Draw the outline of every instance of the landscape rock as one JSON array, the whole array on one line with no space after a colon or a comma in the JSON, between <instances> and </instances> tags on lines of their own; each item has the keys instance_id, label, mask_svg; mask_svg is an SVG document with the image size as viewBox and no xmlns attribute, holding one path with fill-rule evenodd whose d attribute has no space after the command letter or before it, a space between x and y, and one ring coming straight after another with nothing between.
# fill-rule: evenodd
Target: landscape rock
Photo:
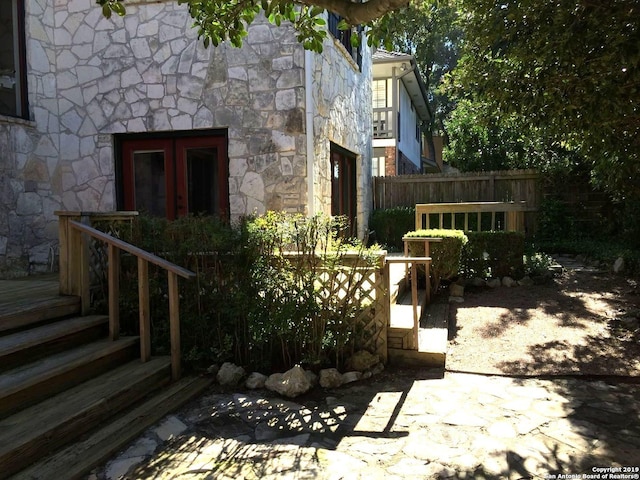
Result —
<instances>
[{"instance_id":1,"label":"landscape rock","mask_svg":"<svg viewBox=\"0 0 640 480\"><path fill-rule=\"evenodd\" d=\"M449 287L449 292L451 297L463 297L464 293L464 286L456 283L452 283Z\"/></svg>"},{"instance_id":2,"label":"landscape rock","mask_svg":"<svg viewBox=\"0 0 640 480\"><path fill-rule=\"evenodd\" d=\"M320 378L319 382L321 387L326 388L336 388L342 385L342 375L337 369L333 368L325 369L320 371Z\"/></svg>"},{"instance_id":3,"label":"landscape rock","mask_svg":"<svg viewBox=\"0 0 640 480\"><path fill-rule=\"evenodd\" d=\"M472 277L467 281L467 285L475 287L483 287L487 285L486 281L484 279L477 277Z\"/></svg>"},{"instance_id":4,"label":"landscape rock","mask_svg":"<svg viewBox=\"0 0 640 480\"><path fill-rule=\"evenodd\" d=\"M506 276L502 278L502 285L509 288L517 285L516 281L512 278L508 276Z\"/></svg>"},{"instance_id":5,"label":"landscape rock","mask_svg":"<svg viewBox=\"0 0 640 480\"><path fill-rule=\"evenodd\" d=\"M217 376L218 370L219 372L220 366L217 364L213 364L207 368L207 373L211 375Z\"/></svg>"},{"instance_id":6,"label":"landscape rock","mask_svg":"<svg viewBox=\"0 0 640 480\"><path fill-rule=\"evenodd\" d=\"M315 387L318 383L318 375L313 372L314 371L309 370L305 370L305 374L308 380L311 385L311 388Z\"/></svg>"},{"instance_id":7,"label":"landscape rock","mask_svg":"<svg viewBox=\"0 0 640 480\"><path fill-rule=\"evenodd\" d=\"M625 265L624 258L622 257L618 257L615 261L613 265L613 272L617 274L618 273L620 273L624 271Z\"/></svg>"},{"instance_id":8,"label":"landscape rock","mask_svg":"<svg viewBox=\"0 0 640 480\"><path fill-rule=\"evenodd\" d=\"M501 282L499 278L492 278L486 281L486 285L491 288L496 288L501 286Z\"/></svg>"},{"instance_id":9,"label":"landscape rock","mask_svg":"<svg viewBox=\"0 0 640 480\"><path fill-rule=\"evenodd\" d=\"M258 372L253 372L248 377L245 382L245 386L250 389L259 389L264 388L266 381L268 377Z\"/></svg>"},{"instance_id":10,"label":"landscape rock","mask_svg":"<svg viewBox=\"0 0 640 480\"><path fill-rule=\"evenodd\" d=\"M518 284L521 286L532 286L534 283L532 279L527 275L518 281Z\"/></svg>"},{"instance_id":11,"label":"landscape rock","mask_svg":"<svg viewBox=\"0 0 640 480\"><path fill-rule=\"evenodd\" d=\"M345 368L348 370L353 370L363 372L371 368L378 363L380 363L379 357L365 350L360 351L356 352L345 362Z\"/></svg>"},{"instance_id":12,"label":"landscape rock","mask_svg":"<svg viewBox=\"0 0 640 480\"><path fill-rule=\"evenodd\" d=\"M350 371L343 374L342 375L342 380L343 384L351 383L359 380L363 378L363 373L358 371Z\"/></svg>"},{"instance_id":13,"label":"landscape rock","mask_svg":"<svg viewBox=\"0 0 640 480\"><path fill-rule=\"evenodd\" d=\"M372 376L377 375L383 372L385 368L383 363L380 362L370 369L364 372L362 378L365 379L371 378Z\"/></svg>"},{"instance_id":14,"label":"landscape rock","mask_svg":"<svg viewBox=\"0 0 640 480\"><path fill-rule=\"evenodd\" d=\"M217 379L220 385L231 386L237 385L240 381L246 374L245 370L241 367L229 362L225 362L220 368L217 374Z\"/></svg>"},{"instance_id":15,"label":"landscape rock","mask_svg":"<svg viewBox=\"0 0 640 480\"><path fill-rule=\"evenodd\" d=\"M449 296L448 301L450 303L462 303L464 302L464 298L463 297L455 296Z\"/></svg>"},{"instance_id":16,"label":"landscape rock","mask_svg":"<svg viewBox=\"0 0 640 480\"><path fill-rule=\"evenodd\" d=\"M279 394L288 397L293 398L302 394L308 391L312 388L312 384L305 372L300 366L296 366L284 373L276 373L269 376L265 383L266 388Z\"/></svg>"}]
</instances>

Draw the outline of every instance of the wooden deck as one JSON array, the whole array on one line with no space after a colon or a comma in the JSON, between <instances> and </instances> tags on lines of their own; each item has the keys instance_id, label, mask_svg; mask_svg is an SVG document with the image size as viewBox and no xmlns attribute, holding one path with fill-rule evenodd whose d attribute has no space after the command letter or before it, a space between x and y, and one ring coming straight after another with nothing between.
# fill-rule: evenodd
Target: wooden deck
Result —
<instances>
[{"instance_id":1,"label":"wooden deck","mask_svg":"<svg viewBox=\"0 0 640 480\"><path fill-rule=\"evenodd\" d=\"M18 306L31 304L35 299L54 298L59 297L59 289L58 274L44 274L24 277L18 279L6 280L0 280L0 316L14 309Z\"/></svg>"},{"instance_id":2,"label":"wooden deck","mask_svg":"<svg viewBox=\"0 0 640 480\"><path fill-rule=\"evenodd\" d=\"M0 280L0 332L5 332L27 327L28 325L35 324L55 318L68 316L79 313L80 300L76 296L62 296L59 292L59 283L57 274L42 275L31 276L13 280Z\"/></svg>"}]
</instances>

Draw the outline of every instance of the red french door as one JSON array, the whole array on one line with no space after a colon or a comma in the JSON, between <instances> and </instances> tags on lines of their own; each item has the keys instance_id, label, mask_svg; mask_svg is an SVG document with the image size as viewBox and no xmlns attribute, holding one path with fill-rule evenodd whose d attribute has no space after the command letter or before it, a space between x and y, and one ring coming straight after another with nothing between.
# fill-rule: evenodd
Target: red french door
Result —
<instances>
[{"instance_id":1,"label":"red french door","mask_svg":"<svg viewBox=\"0 0 640 480\"><path fill-rule=\"evenodd\" d=\"M208 136L206 137L191 137L126 140L122 142L123 194L123 201L125 210L135 210L171 219L191 213L228 216L228 169L226 139L221 136Z\"/></svg>"}]
</instances>

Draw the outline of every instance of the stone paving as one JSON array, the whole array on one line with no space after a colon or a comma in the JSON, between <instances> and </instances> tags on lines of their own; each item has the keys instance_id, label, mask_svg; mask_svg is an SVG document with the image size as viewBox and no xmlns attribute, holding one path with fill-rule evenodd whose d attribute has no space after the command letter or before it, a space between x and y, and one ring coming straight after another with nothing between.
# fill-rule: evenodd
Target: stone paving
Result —
<instances>
[{"instance_id":1,"label":"stone paving","mask_svg":"<svg viewBox=\"0 0 640 480\"><path fill-rule=\"evenodd\" d=\"M439 374L434 371L389 369L374 378L332 390L317 389L294 400L283 400L264 390L225 392L218 387L149 430L122 453L89 476L89 480L136 479L386 479L438 479L637 478L640 461L640 385L568 378L548 379L524 379L456 373ZM619 472L616 467L631 467L631 472Z\"/></svg>"}]
</instances>

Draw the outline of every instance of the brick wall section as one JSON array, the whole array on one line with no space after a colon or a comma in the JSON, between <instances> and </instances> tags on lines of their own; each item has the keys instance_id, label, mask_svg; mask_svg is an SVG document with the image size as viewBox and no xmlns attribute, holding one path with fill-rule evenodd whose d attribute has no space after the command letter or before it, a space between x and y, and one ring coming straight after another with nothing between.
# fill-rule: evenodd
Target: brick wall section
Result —
<instances>
[{"instance_id":1,"label":"brick wall section","mask_svg":"<svg viewBox=\"0 0 640 480\"><path fill-rule=\"evenodd\" d=\"M385 176L396 176L396 151L395 147L385 147Z\"/></svg>"},{"instance_id":2,"label":"brick wall section","mask_svg":"<svg viewBox=\"0 0 640 480\"><path fill-rule=\"evenodd\" d=\"M421 173L419 168L412 162L401 152L400 153L398 163L398 167L397 171L398 175L411 174L417 174Z\"/></svg>"}]
</instances>

